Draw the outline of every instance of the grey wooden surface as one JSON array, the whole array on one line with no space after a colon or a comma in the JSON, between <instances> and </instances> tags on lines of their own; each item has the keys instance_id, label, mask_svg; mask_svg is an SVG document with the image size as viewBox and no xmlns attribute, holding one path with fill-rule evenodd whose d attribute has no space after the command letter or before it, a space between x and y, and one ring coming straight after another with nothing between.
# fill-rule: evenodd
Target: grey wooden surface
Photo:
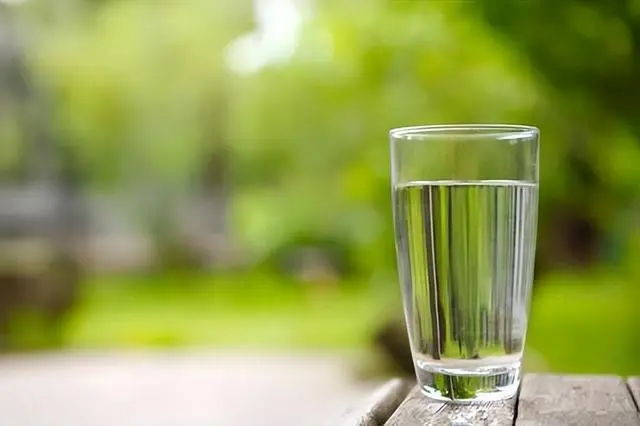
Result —
<instances>
[{"instance_id":1,"label":"grey wooden surface","mask_svg":"<svg viewBox=\"0 0 640 426\"><path fill-rule=\"evenodd\" d=\"M587 376L573 375L527 374L523 379L517 401L515 397L506 401L459 405L435 401L424 396L416 386L407 394L409 386L406 382L395 379L380 389L362 406L353 410L341 419L340 426L402 426L447 425L457 426L476 425L498 426L505 425L528 426L558 426L565 425L588 426L640 426L640 416L638 406L640 399L640 377L625 379L614 376Z\"/></svg>"},{"instance_id":2,"label":"grey wooden surface","mask_svg":"<svg viewBox=\"0 0 640 426\"><path fill-rule=\"evenodd\" d=\"M393 379L373 392L371 396L355 407L347 412L336 422L336 426L348 425L351 426L383 426L392 414L405 398L409 392L412 386L411 382L399 379Z\"/></svg>"},{"instance_id":3,"label":"grey wooden surface","mask_svg":"<svg viewBox=\"0 0 640 426\"><path fill-rule=\"evenodd\" d=\"M520 393L516 426L555 425L618 425L622 426L631 425L640 425L640 419L634 402L624 380L614 376L565 376L541 374L529 374L524 377Z\"/></svg>"},{"instance_id":4,"label":"grey wooden surface","mask_svg":"<svg viewBox=\"0 0 640 426\"><path fill-rule=\"evenodd\" d=\"M513 425L515 409L515 398L505 401L492 402L469 405L456 405L429 399L420 392L419 388L415 387L409 395L396 411L386 424L394 426L452 425L458 426L467 425L489 425L494 426Z\"/></svg>"}]
</instances>

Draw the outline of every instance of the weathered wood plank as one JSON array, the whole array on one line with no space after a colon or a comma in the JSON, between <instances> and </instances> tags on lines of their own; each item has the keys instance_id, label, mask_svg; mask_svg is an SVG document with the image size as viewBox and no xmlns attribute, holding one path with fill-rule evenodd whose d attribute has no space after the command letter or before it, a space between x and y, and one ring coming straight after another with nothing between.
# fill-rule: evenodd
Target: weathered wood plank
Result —
<instances>
[{"instance_id":1,"label":"weathered wood plank","mask_svg":"<svg viewBox=\"0 0 640 426\"><path fill-rule=\"evenodd\" d=\"M409 392L413 384L405 380L397 379L393 379L376 390L359 405L349 410L334 423L335 425L346 426L382 426L398 407Z\"/></svg>"},{"instance_id":2,"label":"weathered wood plank","mask_svg":"<svg viewBox=\"0 0 640 426\"><path fill-rule=\"evenodd\" d=\"M415 387L385 425L396 426L451 425L464 425L509 426L513 425L515 410L515 397L508 400L473 404L451 404L430 399L423 395L418 387Z\"/></svg>"},{"instance_id":3,"label":"weathered wood plank","mask_svg":"<svg viewBox=\"0 0 640 426\"><path fill-rule=\"evenodd\" d=\"M629 390L630 390L634 399L635 399L636 407L640 409L640 377L633 377L628 379L627 383L628 383Z\"/></svg>"},{"instance_id":4,"label":"weathered wood plank","mask_svg":"<svg viewBox=\"0 0 640 426\"><path fill-rule=\"evenodd\" d=\"M516 426L561 425L591 426L610 425L622 426L633 425L640 425L640 420L634 403L623 379L613 376L563 376L544 374L531 374L525 376L522 383L519 400Z\"/></svg>"}]
</instances>

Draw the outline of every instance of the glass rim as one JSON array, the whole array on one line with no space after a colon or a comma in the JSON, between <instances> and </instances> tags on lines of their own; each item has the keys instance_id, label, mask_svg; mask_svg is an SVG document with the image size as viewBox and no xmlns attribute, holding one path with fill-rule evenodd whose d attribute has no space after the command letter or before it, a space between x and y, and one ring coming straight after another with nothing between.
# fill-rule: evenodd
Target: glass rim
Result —
<instances>
[{"instance_id":1,"label":"glass rim","mask_svg":"<svg viewBox=\"0 0 640 426\"><path fill-rule=\"evenodd\" d=\"M391 140L401 141L437 139L445 138L471 138L501 140L528 139L536 139L540 132L538 128L530 125L510 124L435 124L431 125L421 125L401 127L391 129L389 133Z\"/></svg>"}]
</instances>

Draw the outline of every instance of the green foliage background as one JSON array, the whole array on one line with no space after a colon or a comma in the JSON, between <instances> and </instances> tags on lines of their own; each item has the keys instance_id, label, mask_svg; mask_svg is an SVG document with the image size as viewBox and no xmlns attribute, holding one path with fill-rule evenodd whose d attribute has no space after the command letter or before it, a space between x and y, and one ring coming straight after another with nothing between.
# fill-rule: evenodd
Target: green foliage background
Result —
<instances>
[{"instance_id":1,"label":"green foliage background","mask_svg":"<svg viewBox=\"0 0 640 426\"><path fill-rule=\"evenodd\" d=\"M639 2L552 1L524 2L479 0L474 2L424 1L318 1L303 24L294 54L251 73L233 73L227 62L230 43L254 27L250 2L216 2L199 0L163 2L115 1L95 2L66 1L63 12L53 1L25 5L20 14L29 30L28 63L37 88L46 95L59 148L71 152L86 187L114 192L147 181L167 195L189 191L205 168L208 154L223 153L228 168L224 179L231 195L229 211L233 233L247 255L260 265L284 248L303 242L331 241L342 249L350 264L347 282L371 283L374 293L385 298L396 291L389 188L388 130L393 127L423 123L500 122L535 124L542 130L539 250L539 274L533 311L531 344L546 359L548 369L638 372L637 307L628 302L637 296L639 242L640 148L637 120L639 92L637 51L640 38ZM562 243L562 228L576 215L598 230L594 255L586 262L570 262L571 254ZM0 161L9 169L23 142L13 127L7 126ZM91 288L80 312L101 317L98 300L118 300ZM70 343L100 345L95 339L84 340L82 327L71 326ZM112 332L105 332L104 345L127 345ZM172 336L169 341L187 344L193 341ZM248 272L252 280L262 276L258 269ZM128 283L115 288L136 288Z\"/></svg>"}]
</instances>

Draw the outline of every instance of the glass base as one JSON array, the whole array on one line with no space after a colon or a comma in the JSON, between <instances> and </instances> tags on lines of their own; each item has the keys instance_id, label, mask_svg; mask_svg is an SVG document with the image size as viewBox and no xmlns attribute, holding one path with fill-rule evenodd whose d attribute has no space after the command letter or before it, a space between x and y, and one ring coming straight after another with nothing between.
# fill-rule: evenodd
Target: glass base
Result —
<instances>
[{"instance_id":1,"label":"glass base","mask_svg":"<svg viewBox=\"0 0 640 426\"><path fill-rule=\"evenodd\" d=\"M418 382L423 394L430 398L443 401L463 404L468 403L493 401L509 399L517 393L520 381L520 363L494 366L486 366L471 368L445 368L440 365L429 364L422 362L416 362L416 371Z\"/></svg>"}]
</instances>

